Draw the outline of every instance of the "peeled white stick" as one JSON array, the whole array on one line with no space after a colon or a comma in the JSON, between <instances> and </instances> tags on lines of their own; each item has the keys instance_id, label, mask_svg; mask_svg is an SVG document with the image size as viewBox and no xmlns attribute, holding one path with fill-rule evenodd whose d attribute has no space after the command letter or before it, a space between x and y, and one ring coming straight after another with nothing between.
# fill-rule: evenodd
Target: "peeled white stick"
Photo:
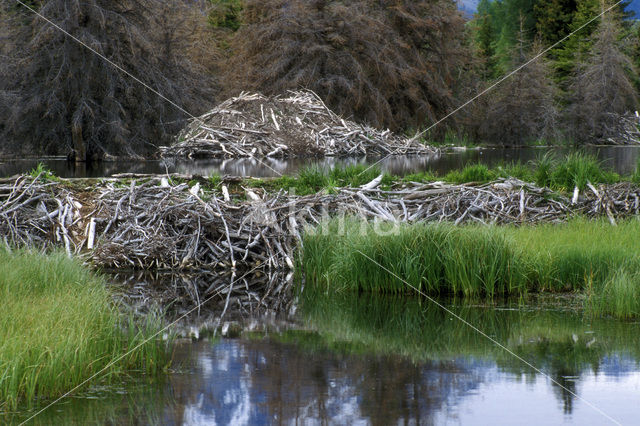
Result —
<instances>
[{"instance_id":1,"label":"peeled white stick","mask_svg":"<svg viewBox=\"0 0 640 426\"><path fill-rule=\"evenodd\" d=\"M222 192L225 202L229 202L230 201L230 197L228 189L226 186L227 185L222 185L221 190L222 188Z\"/></svg>"},{"instance_id":2,"label":"peeled white stick","mask_svg":"<svg viewBox=\"0 0 640 426\"><path fill-rule=\"evenodd\" d=\"M95 234L95 219L91 218L89 226L88 238L87 243L87 248L91 250L92 249L94 248Z\"/></svg>"}]
</instances>

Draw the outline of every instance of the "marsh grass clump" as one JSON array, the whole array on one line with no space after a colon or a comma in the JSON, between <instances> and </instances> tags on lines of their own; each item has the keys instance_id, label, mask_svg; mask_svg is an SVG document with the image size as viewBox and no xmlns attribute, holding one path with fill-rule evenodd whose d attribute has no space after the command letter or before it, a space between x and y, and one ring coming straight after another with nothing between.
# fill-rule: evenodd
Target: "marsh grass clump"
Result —
<instances>
[{"instance_id":1,"label":"marsh grass clump","mask_svg":"<svg viewBox=\"0 0 640 426\"><path fill-rule=\"evenodd\" d=\"M551 173L551 182L553 186L561 189L570 190L577 186L580 190L584 190L588 182L595 183L615 183L621 178L616 174L610 171L604 169L599 161L596 157L578 152L567 155L565 159L558 163Z\"/></svg>"},{"instance_id":2,"label":"marsh grass clump","mask_svg":"<svg viewBox=\"0 0 640 426\"><path fill-rule=\"evenodd\" d=\"M536 160L532 164L534 169L533 176L533 180L538 186L545 187L550 187L552 183L552 172L556 162L555 155L550 151L542 155L538 156Z\"/></svg>"},{"instance_id":3,"label":"marsh grass clump","mask_svg":"<svg viewBox=\"0 0 640 426\"><path fill-rule=\"evenodd\" d=\"M309 283L333 291L362 291L388 293L410 293L415 291L411 287L433 294L459 294L467 296L493 296L497 294L518 294L526 291L524 283L525 271L520 268L517 254L509 245L503 236L473 227L458 227L448 224L431 224L397 225L377 223L371 224L350 219L331 221L313 235L309 232L304 237L301 263ZM397 277L407 280L410 286Z\"/></svg>"},{"instance_id":4,"label":"marsh grass clump","mask_svg":"<svg viewBox=\"0 0 640 426\"><path fill-rule=\"evenodd\" d=\"M640 158L639 158L636 164L636 168L631 176L631 180L633 183L640 184Z\"/></svg>"},{"instance_id":5,"label":"marsh grass clump","mask_svg":"<svg viewBox=\"0 0 640 426\"><path fill-rule=\"evenodd\" d=\"M636 269L632 272L624 268L613 270L602 285L593 285L589 290L587 304L587 311L594 315L610 315L620 318L630 318L640 316L640 271Z\"/></svg>"},{"instance_id":6,"label":"marsh grass clump","mask_svg":"<svg viewBox=\"0 0 640 426\"><path fill-rule=\"evenodd\" d=\"M529 292L589 292L595 311L624 317L638 314L635 294L640 292L640 242L637 238L640 224L637 220L622 221L614 228L604 219L592 221L578 218L564 224L549 224L533 226L483 226L471 225L457 226L450 223L424 224L405 224L369 223L352 219L335 219L305 234L299 266L305 276L307 285L330 293L347 291L400 294L420 291L430 295L458 295L468 297L522 296Z\"/></svg>"},{"instance_id":7,"label":"marsh grass clump","mask_svg":"<svg viewBox=\"0 0 640 426\"><path fill-rule=\"evenodd\" d=\"M515 178L524 181L528 182L533 181L533 170L525 164L518 162L513 162L502 165L495 168L495 172L497 175L497 177L504 178Z\"/></svg>"},{"instance_id":8,"label":"marsh grass clump","mask_svg":"<svg viewBox=\"0 0 640 426\"><path fill-rule=\"evenodd\" d=\"M0 411L13 410L20 405L34 406L42 399L54 398L72 389L123 355L122 359L109 366L97 379L112 380L120 374L133 370L150 373L163 369L168 362L165 344L155 339L134 349L159 328L159 322L152 320L142 326L119 312L103 280L61 253L46 255L24 251L10 252L4 248L0 253L0 297L4 303L0 313Z\"/></svg>"},{"instance_id":9,"label":"marsh grass clump","mask_svg":"<svg viewBox=\"0 0 640 426\"><path fill-rule=\"evenodd\" d=\"M576 218L565 224L545 224L516 227L510 226L493 228L495 232L501 232L523 252L531 265L529 281L536 284L540 291L580 291L585 289L589 283L600 285L606 281L612 272L622 267L640 270L640 242L637 238L640 227L640 222L634 220L620 221L616 227L611 226L606 220L590 220L582 218Z\"/></svg>"},{"instance_id":10,"label":"marsh grass clump","mask_svg":"<svg viewBox=\"0 0 640 426\"><path fill-rule=\"evenodd\" d=\"M483 164L466 165L462 170L455 170L446 174L444 178L446 181L458 184L465 183L485 183L496 179L497 174L487 166Z\"/></svg>"},{"instance_id":11,"label":"marsh grass clump","mask_svg":"<svg viewBox=\"0 0 640 426\"><path fill-rule=\"evenodd\" d=\"M55 175L43 162L39 162L36 167L30 170L28 175L35 179L37 178L45 182L56 179Z\"/></svg>"},{"instance_id":12,"label":"marsh grass clump","mask_svg":"<svg viewBox=\"0 0 640 426\"><path fill-rule=\"evenodd\" d=\"M257 183L261 186L295 192L296 195L307 195L316 193L324 190L328 192L335 192L336 188L343 187L357 187L365 184L373 180L383 172L377 167L372 167L365 165L339 166L330 169L315 165L304 168L298 172L298 176L283 176L268 182L261 181ZM392 185L393 179L391 175L385 173L381 183L382 187Z\"/></svg>"}]
</instances>

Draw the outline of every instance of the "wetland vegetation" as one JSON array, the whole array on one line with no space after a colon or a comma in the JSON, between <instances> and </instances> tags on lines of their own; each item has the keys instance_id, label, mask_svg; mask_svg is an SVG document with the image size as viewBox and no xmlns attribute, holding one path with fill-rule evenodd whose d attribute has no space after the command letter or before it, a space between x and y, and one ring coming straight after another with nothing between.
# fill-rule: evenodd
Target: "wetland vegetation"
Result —
<instances>
[{"instance_id":1,"label":"wetland vegetation","mask_svg":"<svg viewBox=\"0 0 640 426\"><path fill-rule=\"evenodd\" d=\"M585 296L585 308L593 314L611 314L620 318L640 315L640 283L637 279L640 268L640 243L637 237L640 233L640 223L636 218L613 225L606 221L577 218L566 223L518 226L454 225L447 223L387 225L367 224L354 219L334 220L327 225L328 232L305 233L300 263L308 286L327 292L364 292L413 294L419 291L431 296L459 296L491 299L497 296L523 296L528 293L551 292L573 292Z\"/></svg>"},{"instance_id":2,"label":"wetland vegetation","mask_svg":"<svg viewBox=\"0 0 640 426\"><path fill-rule=\"evenodd\" d=\"M158 374L169 364L168 343L154 337L160 323L151 316L144 321L135 321L115 304L103 278L61 253L47 255L26 251L9 251L3 248L0 252L0 294L3 304L0 314L0 413L26 405L30 407L63 394L97 373L96 382L111 382L126 374Z\"/></svg>"}]
</instances>

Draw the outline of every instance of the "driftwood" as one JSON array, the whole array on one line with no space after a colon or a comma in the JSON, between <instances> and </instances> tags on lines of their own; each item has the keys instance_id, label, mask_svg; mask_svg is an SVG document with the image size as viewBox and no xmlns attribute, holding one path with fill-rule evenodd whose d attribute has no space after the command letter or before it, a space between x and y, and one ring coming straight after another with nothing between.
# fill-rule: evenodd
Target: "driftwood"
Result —
<instances>
[{"instance_id":1,"label":"driftwood","mask_svg":"<svg viewBox=\"0 0 640 426\"><path fill-rule=\"evenodd\" d=\"M382 131L344 119L332 112L315 93L308 91L297 91L278 97L267 97L260 94L243 93L238 97L227 100L211 111L191 121L176 138L176 142L170 146L159 148L163 157L199 158L206 157L226 158L249 157L263 158L268 157L329 156L434 154L435 150L416 141L399 137L388 130Z\"/></svg>"},{"instance_id":2,"label":"driftwood","mask_svg":"<svg viewBox=\"0 0 640 426\"><path fill-rule=\"evenodd\" d=\"M293 198L284 192L268 193L261 189L244 188L238 183L232 196L215 193L204 193L186 184L172 185L160 175L137 184L136 179L125 185L117 179L106 180L83 187L57 182L46 183L28 176L0 181L0 231L6 244L14 246L61 247L70 255L82 255L98 266L135 269L210 270L247 270L258 267L263 271L291 270L294 266L294 250L306 225L315 226L327 219L341 214L391 222L415 222L436 221L496 223L516 223L561 222L576 214L592 217L605 216L613 223L619 218L638 214L640 207L640 188L629 183L595 186L591 185L572 199L535 185L512 179L481 185L454 185L437 182L425 184L411 184L389 191L377 189L378 179L360 188L342 188L335 194L318 194Z\"/></svg>"},{"instance_id":3,"label":"driftwood","mask_svg":"<svg viewBox=\"0 0 640 426\"><path fill-rule=\"evenodd\" d=\"M601 143L615 145L636 145L640 144L640 114L636 112L619 115L621 114L607 113L608 119L602 124L603 128L603 133L606 135L615 135L613 136L607 136L598 141Z\"/></svg>"}]
</instances>

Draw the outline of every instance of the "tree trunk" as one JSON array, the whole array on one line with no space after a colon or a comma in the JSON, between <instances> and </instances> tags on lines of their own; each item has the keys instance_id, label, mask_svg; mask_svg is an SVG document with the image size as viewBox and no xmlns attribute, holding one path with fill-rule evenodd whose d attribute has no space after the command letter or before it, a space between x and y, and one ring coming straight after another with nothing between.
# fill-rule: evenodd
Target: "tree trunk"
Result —
<instances>
[{"instance_id":1,"label":"tree trunk","mask_svg":"<svg viewBox=\"0 0 640 426\"><path fill-rule=\"evenodd\" d=\"M82 124L72 124L72 139L74 151L75 156L74 157L76 162L84 162L87 160L87 156L86 147L82 135Z\"/></svg>"}]
</instances>

